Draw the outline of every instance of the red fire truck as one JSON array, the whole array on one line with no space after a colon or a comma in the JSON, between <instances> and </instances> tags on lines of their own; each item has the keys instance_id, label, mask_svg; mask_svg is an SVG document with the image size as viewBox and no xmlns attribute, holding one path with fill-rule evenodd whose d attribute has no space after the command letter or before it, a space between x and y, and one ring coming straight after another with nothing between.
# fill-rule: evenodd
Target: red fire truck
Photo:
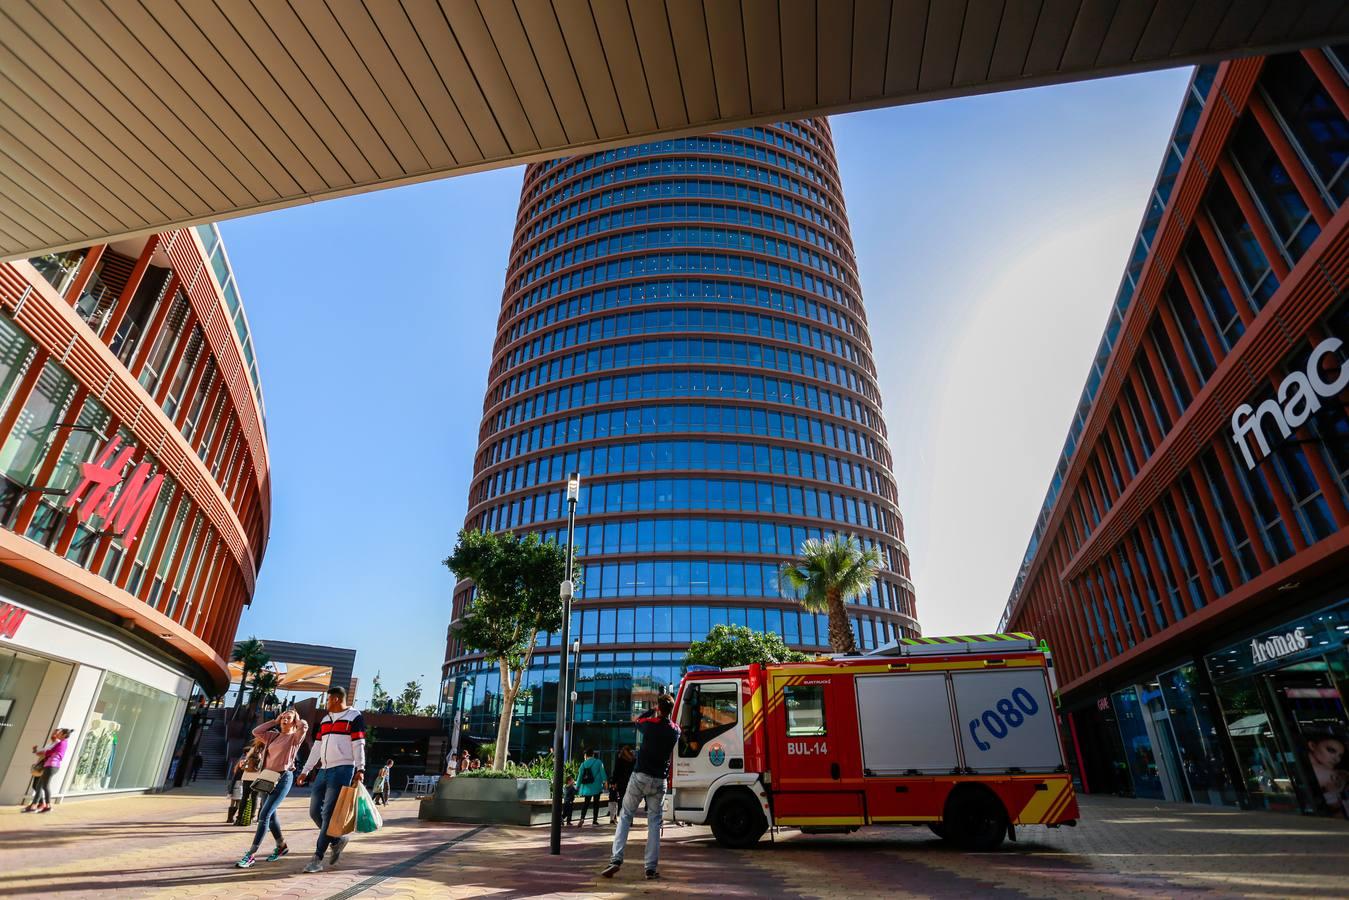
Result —
<instances>
[{"instance_id":1,"label":"red fire truck","mask_svg":"<svg viewBox=\"0 0 1349 900\"><path fill-rule=\"evenodd\" d=\"M670 815L677 820L710 825L717 842L729 847L753 846L770 826L795 826L806 832L843 832L874 824L924 824L941 837L971 849L994 849L1021 824L1075 825L1080 812L1066 767L1054 708L1052 659L1028 634L1010 634L908 639L877 654L798 663L692 670L683 678L676 703L682 737L675 754Z\"/></svg>"}]
</instances>

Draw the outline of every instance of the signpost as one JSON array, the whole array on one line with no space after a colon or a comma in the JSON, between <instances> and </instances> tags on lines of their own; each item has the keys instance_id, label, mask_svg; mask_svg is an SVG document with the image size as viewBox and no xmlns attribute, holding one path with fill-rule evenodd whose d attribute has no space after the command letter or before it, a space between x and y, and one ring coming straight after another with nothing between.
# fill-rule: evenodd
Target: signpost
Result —
<instances>
[{"instance_id":1,"label":"signpost","mask_svg":"<svg viewBox=\"0 0 1349 900\"><path fill-rule=\"evenodd\" d=\"M560 590L563 607L562 629L558 657L558 683L556 709L556 723L553 746L554 767L552 791L552 809L550 839L550 854L560 854L561 844L563 778L564 768L564 732L567 724L568 688L566 657L570 642L570 617L574 586L573 580L574 544L573 538L575 523L576 506L579 495L579 473L572 473L569 477L567 488L568 517L566 578L562 583Z\"/></svg>"}]
</instances>

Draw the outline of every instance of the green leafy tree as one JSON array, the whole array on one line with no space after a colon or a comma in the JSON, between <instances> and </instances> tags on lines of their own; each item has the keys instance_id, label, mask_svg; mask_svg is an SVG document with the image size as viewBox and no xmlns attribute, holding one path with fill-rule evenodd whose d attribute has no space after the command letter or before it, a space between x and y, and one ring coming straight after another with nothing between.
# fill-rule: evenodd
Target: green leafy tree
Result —
<instances>
[{"instance_id":1,"label":"green leafy tree","mask_svg":"<svg viewBox=\"0 0 1349 900\"><path fill-rule=\"evenodd\" d=\"M844 602L866 592L875 580L881 567L881 557L878 548L863 549L855 537L835 535L827 539L808 539L803 542L797 560L783 566L780 575L781 583L792 590L805 609L814 613L824 612L828 614L830 646L836 654L856 655L858 651Z\"/></svg>"},{"instance_id":2,"label":"green leafy tree","mask_svg":"<svg viewBox=\"0 0 1349 900\"><path fill-rule=\"evenodd\" d=\"M382 684L380 673L377 672L372 682L372 692L370 704L370 709L377 712L383 712L390 699L389 694Z\"/></svg>"},{"instance_id":3,"label":"green leafy tree","mask_svg":"<svg viewBox=\"0 0 1349 900\"><path fill-rule=\"evenodd\" d=\"M233 648L232 661L240 663L242 668L239 691L236 700L234 714L236 717L242 704L244 692L249 683L250 676L261 672L271 661L263 643L255 637L251 637L247 640L239 643Z\"/></svg>"},{"instance_id":4,"label":"green leafy tree","mask_svg":"<svg viewBox=\"0 0 1349 900\"><path fill-rule=\"evenodd\" d=\"M408 681L398 699L394 701L394 711L401 715L415 715L417 711L423 689L417 681Z\"/></svg>"},{"instance_id":5,"label":"green leafy tree","mask_svg":"<svg viewBox=\"0 0 1349 900\"><path fill-rule=\"evenodd\" d=\"M444 562L458 578L473 581L476 593L455 625L456 634L466 645L483 652L487 660L499 663L501 678L501 699L493 768L504 770L515 702L540 633L559 630L563 620L563 606L559 590L566 573L567 550L553 541L543 542L536 533L522 538L510 533L502 534L466 529L460 532L452 555Z\"/></svg>"},{"instance_id":6,"label":"green leafy tree","mask_svg":"<svg viewBox=\"0 0 1349 900\"><path fill-rule=\"evenodd\" d=\"M810 659L809 655L795 651L788 647L780 635L774 632L759 632L742 625L715 625L704 640L696 641L690 645L684 665L707 665L726 668L757 663L761 664L805 661Z\"/></svg>"}]
</instances>

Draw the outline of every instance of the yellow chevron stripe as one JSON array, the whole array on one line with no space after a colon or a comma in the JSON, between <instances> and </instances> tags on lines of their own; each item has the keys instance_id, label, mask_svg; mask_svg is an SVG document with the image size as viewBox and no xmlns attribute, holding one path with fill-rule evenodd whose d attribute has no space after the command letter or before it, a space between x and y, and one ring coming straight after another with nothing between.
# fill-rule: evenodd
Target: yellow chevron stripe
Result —
<instances>
[{"instance_id":1,"label":"yellow chevron stripe","mask_svg":"<svg viewBox=\"0 0 1349 900\"><path fill-rule=\"evenodd\" d=\"M1070 793L1068 780L1060 778L1046 781L1047 791L1034 791L1031 797L1018 815L1017 820L1019 824L1042 824L1050 820L1050 813L1062 804Z\"/></svg>"}]
</instances>

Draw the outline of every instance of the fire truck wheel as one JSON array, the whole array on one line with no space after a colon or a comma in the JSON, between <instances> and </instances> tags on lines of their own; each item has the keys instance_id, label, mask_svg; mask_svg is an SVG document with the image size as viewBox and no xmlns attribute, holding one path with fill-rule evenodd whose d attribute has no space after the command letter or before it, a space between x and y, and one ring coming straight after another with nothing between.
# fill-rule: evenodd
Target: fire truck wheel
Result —
<instances>
[{"instance_id":1,"label":"fire truck wheel","mask_svg":"<svg viewBox=\"0 0 1349 900\"><path fill-rule=\"evenodd\" d=\"M993 850L1000 846L1007 832L1008 822L1006 812L1000 800L986 788L970 785L953 791L947 802L942 825L951 840L964 849L982 851Z\"/></svg>"},{"instance_id":2,"label":"fire truck wheel","mask_svg":"<svg viewBox=\"0 0 1349 900\"><path fill-rule=\"evenodd\" d=\"M927 828L936 836L943 840L949 840L949 832L944 824L936 823L928 823Z\"/></svg>"},{"instance_id":3,"label":"fire truck wheel","mask_svg":"<svg viewBox=\"0 0 1349 900\"><path fill-rule=\"evenodd\" d=\"M757 843L768 828L758 802L747 792L737 790L719 797L711 813L710 819L711 829L717 842L725 847L736 849L748 848Z\"/></svg>"}]
</instances>

